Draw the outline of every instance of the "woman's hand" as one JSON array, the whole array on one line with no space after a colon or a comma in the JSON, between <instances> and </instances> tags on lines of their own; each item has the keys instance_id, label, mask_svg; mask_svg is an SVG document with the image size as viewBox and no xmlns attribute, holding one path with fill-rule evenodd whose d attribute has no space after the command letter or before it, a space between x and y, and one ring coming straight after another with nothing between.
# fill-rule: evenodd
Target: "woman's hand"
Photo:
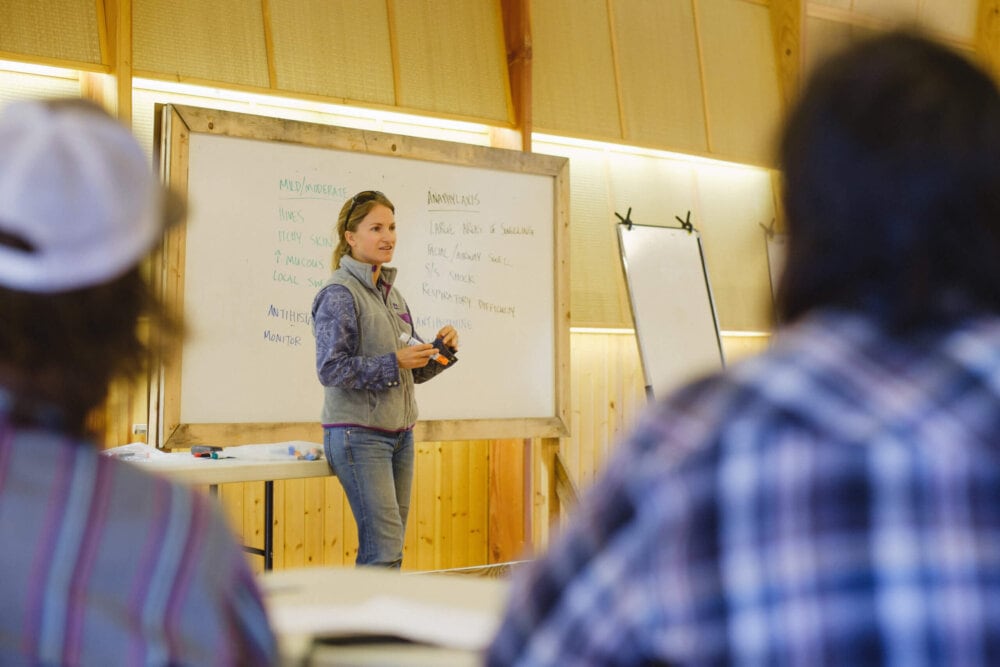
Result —
<instances>
[{"instance_id":1,"label":"woman's hand","mask_svg":"<svg viewBox=\"0 0 1000 667\"><path fill-rule=\"evenodd\" d=\"M417 345L409 345L395 351L399 368L410 369L425 367L428 363L430 359L438 353L432 344L422 343Z\"/></svg>"},{"instance_id":2,"label":"woman's hand","mask_svg":"<svg viewBox=\"0 0 1000 667\"><path fill-rule=\"evenodd\" d=\"M458 347L458 334L452 325L445 325L438 333L436 337L441 339L452 351L457 351Z\"/></svg>"}]
</instances>

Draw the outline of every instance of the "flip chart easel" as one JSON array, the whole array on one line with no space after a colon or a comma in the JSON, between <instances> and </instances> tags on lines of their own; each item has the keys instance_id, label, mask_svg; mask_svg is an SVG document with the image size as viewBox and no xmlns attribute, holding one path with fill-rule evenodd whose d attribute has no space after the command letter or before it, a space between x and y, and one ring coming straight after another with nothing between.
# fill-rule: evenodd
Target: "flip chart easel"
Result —
<instances>
[{"instance_id":1,"label":"flip chart easel","mask_svg":"<svg viewBox=\"0 0 1000 667\"><path fill-rule=\"evenodd\" d=\"M645 380L647 397L651 400L662 397L698 376L724 368L724 358L714 305L699 234L692 227L680 228L637 225L626 220L617 225L622 264L627 284Z\"/></svg>"}]
</instances>

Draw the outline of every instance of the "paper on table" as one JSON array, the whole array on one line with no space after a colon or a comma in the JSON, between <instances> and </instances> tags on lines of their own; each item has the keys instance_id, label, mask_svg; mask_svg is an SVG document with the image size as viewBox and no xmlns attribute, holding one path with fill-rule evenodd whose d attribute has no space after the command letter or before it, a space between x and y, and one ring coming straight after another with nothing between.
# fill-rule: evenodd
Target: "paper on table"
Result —
<instances>
[{"instance_id":1,"label":"paper on table","mask_svg":"<svg viewBox=\"0 0 1000 667\"><path fill-rule=\"evenodd\" d=\"M317 460L323 458L323 444L303 441L288 441L277 443L250 444L227 447L223 448L224 455L240 459L251 460Z\"/></svg>"},{"instance_id":2,"label":"paper on table","mask_svg":"<svg viewBox=\"0 0 1000 667\"><path fill-rule=\"evenodd\" d=\"M418 642L475 651L485 649L497 629L499 618L493 614L387 596L376 596L358 605L311 604L307 605L273 605L269 611L271 622L278 635L311 635L321 637L338 637L380 635L391 635Z\"/></svg>"},{"instance_id":3,"label":"paper on table","mask_svg":"<svg viewBox=\"0 0 1000 667\"><path fill-rule=\"evenodd\" d=\"M167 457L167 454L145 443L138 442L107 449L100 451L102 455L120 460L137 461Z\"/></svg>"}]
</instances>

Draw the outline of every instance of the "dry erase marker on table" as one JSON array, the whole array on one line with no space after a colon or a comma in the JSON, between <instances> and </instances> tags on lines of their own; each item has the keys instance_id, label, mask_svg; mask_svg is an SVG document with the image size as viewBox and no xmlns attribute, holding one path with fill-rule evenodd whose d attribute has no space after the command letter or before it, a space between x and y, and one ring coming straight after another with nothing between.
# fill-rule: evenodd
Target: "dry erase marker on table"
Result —
<instances>
[{"instance_id":1,"label":"dry erase marker on table","mask_svg":"<svg viewBox=\"0 0 1000 667\"><path fill-rule=\"evenodd\" d=\"M409 335L404 332L400 334L399 339L405 344L411 346L424 344L424 343L413 336ZM447 365L451 361L440 352L436 350L434 355L429 358L442 365Z\"/></svg>"},{"instance_id":2,"label":"dry erase marker on table","mask_svg":"<svg viewBox=\"0 0 1000 667\"><path fill-rule=\"evenodd\" d=\"M199 458L222 459L235 458L231 456L222 455L222 447L217 446L197 445L191 446L191 452L193 456Z\"/></svg>"}]
</instances>

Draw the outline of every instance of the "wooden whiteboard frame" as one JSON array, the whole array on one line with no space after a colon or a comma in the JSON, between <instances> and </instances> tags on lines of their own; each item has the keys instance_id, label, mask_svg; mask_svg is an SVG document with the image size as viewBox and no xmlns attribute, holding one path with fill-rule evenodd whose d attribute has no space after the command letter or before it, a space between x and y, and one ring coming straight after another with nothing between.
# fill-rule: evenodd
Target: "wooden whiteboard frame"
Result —
<instances>
[{"instance_id":1,"label":"wooden whiteboard frame","mask_svg":"<svg viewBox=\"0 0 1000 667\"><path fill-rule=\"evenodd\" d=\"M260 116L177 105L158 105L155 145L160 149L159 162L167 185L185 195L188 190L189 151L191 134L209 134L405 158L462 166L548 176L553 182L553 255L554 406L554 414L544 417L418 421L414 433L417 441L565 437L569 432L569 243L569 191L568 162L566 158ZM235 423L182 423L181 418L181 375L183 348L182 344L169 355L151 389L149 438L162 448L178 448L200 443L229 445L297 440L322 442L322 428L317 417L315 422ZM163 252L163 295L169 308L184 313L185 232L183 226L168 233Z\"/></svg>"}]
</instances>

